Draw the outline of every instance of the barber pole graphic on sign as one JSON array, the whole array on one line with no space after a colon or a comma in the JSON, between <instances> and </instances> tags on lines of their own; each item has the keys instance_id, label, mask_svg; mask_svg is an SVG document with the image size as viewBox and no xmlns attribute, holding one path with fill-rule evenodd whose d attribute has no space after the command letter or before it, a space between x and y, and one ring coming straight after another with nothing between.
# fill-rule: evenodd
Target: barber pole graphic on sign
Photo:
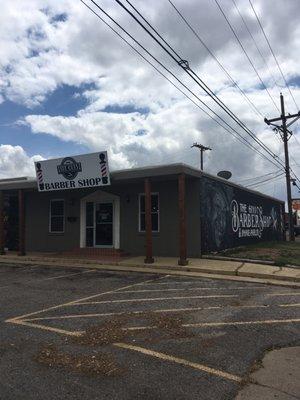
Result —
<instances>
[{"instance_id":1,"label":"barber pole graphic on sign","mask_svg":"<svg viewBox=\"0 0 300 400\"><path fill-rule=\"evenodd\" d=\"M107 151L75 156L70 156L62 158L36 162L35 165L38 188L39 191L49 191L92 187L105 186L110 185L110 179L108 163Z\"/></svg>"},{"instance_id":2,"label":"barber pole graphic on sign","mask_svg":"<svg viewBox=\"0 0 300 400\"><path fill-rule=\"evenodd\" d=\"M35 162L36 172L37 179L39 190L43 191L44 189L43 179L43 175L41 167L41 163L39 162L37 162L36 164Z\"/></svg>"},{"instance_id":3,"label":"barber pole graphic on sign","mask_svg":"<svg viewBox=\"0 0 300 400\"><path fill-rule=\"evenodd\" d=\"M107 174L107 169L106 162L107 164L106 158L106 154L104 153L100 153L99 157L100 159L100 165L101 173L103 184L107 184L108 179Z\"/></svg>"}]
</instances>

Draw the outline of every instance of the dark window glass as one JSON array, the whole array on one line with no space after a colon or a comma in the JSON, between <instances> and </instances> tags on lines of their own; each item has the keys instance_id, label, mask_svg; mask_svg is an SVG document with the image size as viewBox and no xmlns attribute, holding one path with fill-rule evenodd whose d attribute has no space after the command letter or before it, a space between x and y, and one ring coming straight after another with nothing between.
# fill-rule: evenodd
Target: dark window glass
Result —
<instances>
[{"instance_id":1,"label":"dark window glass","mask_svg":"<svg viewBox=\"0 0 300 400\"><path fill-rule=\"evenodd\" d=\"M145 231L145 213L141 213L140 220L140 229L141 231Z\"/></svg>"},{"instance_id":2,"label":"dark window glass","mask_svg":"<svg viewBox=\"0 0 300 400\"><path fill-rule=\"evenodd\" d=\"M91 202L87 202L86 205L86 227L93 227L94 223L94 204Z\"/></svg>"},{"instance_id":3,"label":"dark window glass","mask_svg":"<svg viewBox=\"0 0 300 400\"><path fill-rule=\"evenodd\" d=\"M51 232L63 232L64 230L64 224L63 217L59 217L61 216L57 217L52 217L51 220Z\"/></svg>"},{"instance_id":4,"label":"dark window glass","mask_svg":"<svg viewBox=\"0 0 300 400\"><path fill-rule=\"evenodd\" d=\"M54 216L63 216L64 214L64 201L62 200L53 200L55 201L51 201L51 215Z\"/></svg>"},{"instance_id":5,"label":"dark window glass","mask_svg":"<svg viewBox=\"0 0 300 400\"><path fill-rule=\"evenodd\" d=\"M101 204L97 204L96 211L96 222L97 224L106 223L112 223L113 215L113 205L110 203L99 203Z\"/></svg>"},{"instance_id":6,"label":"dark window glass","mask_svg":"<svg viewBox=\"0 0 300 400\"><path fill-rule=\"evenodd\" d=\"M140 197L140 212L145 212L145 197L146 196L142 195Z\"/></svg>"},{"instance_id":7,"label":"dark window glass","mask_svg":"<svg viewBox=\"0 0 300 400\"><path fill-rule=\"evenodd\" d=\"M95 230L96 228L95 237L96 245L103 246L113 246L113 203L101 203L96 205L96 225Z\"/></svg>"},{"instance_id":8,"label":"dark window glass","mask_svg":"<svg viewBox=\"0 0 300 400\"><path fill-rule=\"evenodd\" d=\"M159 211L158 202L158 195L151 195L151 211L152 213L157 212Z\"/></svg>"},{"instance_id":9,"label":"dark window glass","mask_svg":"<svg viewBox=\"0 0 300 400\"><path fill-rule=\"evenodd\" d=\"M151 215L152 227L152 231L156 231L157 233L158 229L158 215L157 213L155 214L152 213Z\"/></svg>"},{"instance_id":10,"label":"dark window glass","mask_svg":"<svg viewBox=\"0 0 300 400\"><path fill-rule=\"evenodd\" d=\"M94 229L92 228L86 228L86 247L93 247L94 245L94 241L93 237Z\"/></svg>"},{"instance_id":11,"label":"dark window glass","mask_svg":"<svg viewBox=\"0 0 300 400\"><path fill-rule=\"evenodd\" d=\"M159 198L158 194L151 194L151 210L152 230L154 232L158 232L159 230ZM141 194L139 198L140 204L139 206L140 210L140 223L139 230L141 231L145 231L145 195Z\"/></svg>"},{"instance_id":12,"label":"dark window glass","mask_svg":"<svg viewBox=\"0 0 300 400\"><path fill-rule=\"evenodd\" d=\"M63 233L64 231L64 200L52 200L50 203L50 232L57 233Z\"/></svg>"},{"instance_id":13,"label":"dark window glass","mask_svg":"<svg viewBox=\"0 0 300 400\"><path fill-rule=\"evenodd\" d=\"M96 245L105 246L112 246L113 242L113 224L111 223L102 223L96 225Z\"/></svg>"}]
</instances>

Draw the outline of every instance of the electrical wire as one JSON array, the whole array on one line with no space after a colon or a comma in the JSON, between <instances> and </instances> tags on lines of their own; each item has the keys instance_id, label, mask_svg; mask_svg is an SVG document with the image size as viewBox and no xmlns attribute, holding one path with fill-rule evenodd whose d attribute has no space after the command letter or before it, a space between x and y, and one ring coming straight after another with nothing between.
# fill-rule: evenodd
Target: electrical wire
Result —
<instances>
[{"instance_id":1,"label":"electrical wire","mask_svg":"<svg viewBox=\"0 0 300 400\"><path fill-rule=\"evenodd\" d=\"M201 44L204 46L207 51L216 62L232 83L240 92L242 96L246 99L248 103L253 109L256 113L258 115L263 118L265 117L263 115L247 95L245 92L238 84L230 74L224 66L212 51L203 39L199 34L192 26L188 21L187 19L178 8L171 0L167 0L180 17L185 23L189 28Z\"/></svg>"},{"instance_id":2,"label":"electrical wire","mask_svg":"<svg viewBox=\"0 0 300 400\"><path fill-rule=\"evenodd\" d=\"M262 53L248 25L245 19L239 9L235 0L232 0L232 2L240 17L255 46L263 62L267 69L268 73L269 74L278 90L278 94L280 95L280 90L277 84L276 80L269 67L266 59Z\"/></svg>"},{"instance_id":3,"label":"electrical wire","mask_svg":"<svg viewBox=\"0 0 300 400\"><path fill-rule=\"evenodd\" d=\"M178 81L202 103L205 107L209 109L219 118L227 125L233 130L233 128L226 123L228 122L225 121L209 107L185 85L170 71L159 61L144 47L131 35L119 24L107 13L93 0L91 0L93 4L94 4L108 17L121 29L136 43L149 55L160 65L165 69ZM109 26L107 22L102 19L92 8L87 5L84 1L80 0L83 4L87 6L93 13ZM263 156L269 161L273 163L275 166L275 163L264 155L254 148L255 151L260 153ZM111 27L115 33L117 33L122 39L122 36L116 31ZM136 50L135 48L128 43L132 48ZM240 135L236 130L235 132L240 136ZM241 139L246 140L243 136ZM182 94L186 95L183 91ZM160 73L158 69L156 70ZM172 84L174 83L170 81ZM249 142L247 143L251 145ZM280 165L282 165L281 162ZM293 171L292 172L295 174ZM296 178L299 180L297 177Z\"/></svg>"},{"instance_id":4,"label":"electrical wire","mask_svg":"<svg viewBox=\"0 0 300 400\"><path fill-rule=\"evenodd\" d=\"M278 174L275 176L271 178L266 179L256 183L247 185L246 187L249 188L260 186L262 184L266 184L264 183L270 182L278 178L283 176L284 174L284 172L280 172L282 173Z\"/></svg>"},{"instance_id":5,"label":"electrical wire","mask_svg":"<svg viewBox=\"0 0 300 400\"><path fill-rule=\"evenodd\" d=\"M249 3L251 7L256 19L259 26L267 44L272 55L275 61L279 71L281 75L285 85L288 90L296 108L298 112L299 111L299 107L290 88L286 79L283 73L282 69L274 52L271 45L269 40L266 34L259 17L257 13L251 0L249 0ZM295 135L292 135L296 143L300 146L300 142L298 140ZM300 182L299 178L297 176L291 167L290 168L291 172L293 173L296 179ZM292 156L291 159L295 162L296 162L294 158Z\"/></svg>"},{"instance_id":6,"label":"electrical wire","mask_svg":"<svg viewBox=\"0 0 300 400\"><path fill-rule=\"evenodd\" d=\"M285 176L280 176L278 177L272 181L268 181L256 186L251 187L247 187L247 189L254 190L262 190L261 187L264 186L271 184L277 185L275 184L279 181L281 181L279 180Z\"/></svg>"},{"instance_id":7,"label":"electrical wire","mask_svg":"<svg viewBox=\"0 0 300 400\"><path fill-rule=\"evenodd\" d=\"M216 4L224 18L233 34L240 46L242 50L253 69L267 93L272 102L276 109L280 112L278 107L276 103L265 84L262 79L260 75L253 62L249 56L245 48L239 38L235 30L230 22L227 17L223 9L219 3L218 0L214 0Z\"/></svg>"},{"instance_id":8,"label":"electrical wire","mask_svg":"<svg viewBox=\"0 0 300 400\"><path fill-rule=\"evenodd\" d=\"M269 40L267 36L260 20L251 0L249 0L250 5L252 9L258 23L265 39L267 43L271 53L276 63L281 75L284 82L292 98L294 103L297 110L298 111L299 111L299 107L290 88L281 68L277 58L272 48Z\"/></svg>"},{"instance_id":9,"label":"electrical wire","mask_svg":"<svg viewBox=\"0 0 300 400\"><path fill-rule=\"evenodd\" d=\"M164 49L167 54L202 88L233 120L243 129L270 155L275 159L277 163L284 167L282 160L278 159L276 155L259 139L246 126L214 93L188 65L188 61L181 59L177 60L175 56L157 39L129 9L119 0L115 0L145 31L149 34L160 47ZM147 25L166 43L167 43L161 36L152 26L148 21L147 21ZM126 0L129 5L135 10L137 9L131 4L129 0ZM177 54L171 47L168 43L167 46L176 54ZM90 0L94 3L96 1ZM141 15L137 10L136 12ZM147 20L142 16L145 21ZM204 103L207 108L208 106ZM216 112L210 110L214 113Z\"/></svg>"},{"instance_id":10,"label":"electrical wire","mask_svg":"<svg viewBox=\"0 0 300 400\"><path fill-rule=\"evenodd\" d=\"M183 83L167 68L156 58L143 46L131 35L101 7L93 0L90 1L120 29L137 44L153 59L171 75L186 89L194 96L207 108L231 129L233 132L229 131L227 128L203 109L192 99L184 92L180 89L168 78L136 49L125 39L113 28L97 13L89 6L82 0L79 0L88 8L103 22L109 27L134 50L146 61L159 73L164 77L183 94L189 99L200 109L211 118L216 122L224 129L244 144L276 166L275 162L267 157L267 156L257 149L249 142L237 131L233 128L221 117L216 113L208 106L196 95ZM232 133L235 132L239 137Z\"/></svg>"},{"instance_id":11,"label":"electrical wire","mask_svg":"<svg viewBox=\"0 0 300 400\"><path fill-rule=\"evenodd\" d=\"M255 180L263 178L267 176L268 176L272 175L277 174L282 171L278 169L278 170L265 174L255 177L247 178L244 179L239 181L239 183L241 183Z\"/></svg>"},{"instance_id":12,"label":"electrical wire","mask_svg":"<svg viewBox=\"0 0 300 400\"><path fill-rule=\"evenodd\" d=\"M228 115L254 139L257 143L260 142L261 146L266 148L265 149L273 158L278 157L273 153L272 155L263 143L259 140L246 126L219 98L205 83L188 65L188 69L186 66L187 61L181 59L181 57L166 41L158 32L142 15L132 4L129 0L125 0L133 9L145 22L150 28L167 46L175 55L178 59L175 58L159 41L138 19L138 18L131 13L124 5L120 0L115 0L124 10L131 15L131 16L167 53L195 82L222 108Z\"/></svg>"}]
</instances>

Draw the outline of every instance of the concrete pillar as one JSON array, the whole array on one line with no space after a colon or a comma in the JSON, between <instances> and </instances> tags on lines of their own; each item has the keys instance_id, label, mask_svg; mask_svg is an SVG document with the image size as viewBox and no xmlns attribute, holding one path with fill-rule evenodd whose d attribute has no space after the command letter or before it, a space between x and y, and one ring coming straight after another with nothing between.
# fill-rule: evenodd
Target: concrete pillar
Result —
<instances>
[{"instance_id":1,"label":"concrete pillar","mask_svg":"<svg viewBox=\"0 0 300 400\"><path fill-rule=\"evenodd\" d=\"M152 230L151 209L151 186L150 179L146 178L144 182L145 192L145 225L146 237L145 235L146 241L146 257L144 261L146 263L153 263L154 261L152 253Z\"/></svg>"},{"instance_id":2,"label":"concrete pillar","mask_svg":"<svg viewBox=\"0 0 300 400\"><path fill-rule=\"evenodd\" d=\"M186 219L185 196L185 174L181 173L178 177L178 190L179 212L179 256L178 265L184 266L188 264L187 255L186 231Z\"/></svg>"}]
</instances>

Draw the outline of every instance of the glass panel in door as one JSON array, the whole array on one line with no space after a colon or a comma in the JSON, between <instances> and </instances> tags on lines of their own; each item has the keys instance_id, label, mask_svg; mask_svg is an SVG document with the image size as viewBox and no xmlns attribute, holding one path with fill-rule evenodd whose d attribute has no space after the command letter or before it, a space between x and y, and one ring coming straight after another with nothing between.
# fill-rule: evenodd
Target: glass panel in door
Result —
<instances>
[{"instance_id":1,"label":"glass panel in door","mask_svg":"<svg viewBox=\"0 0 300 400\"><path fill-rule=\"evenodd\" d=\"M95 213L95 226L96 230L95 235L95 246L113 246L113 203L97 203Z\"/></svg>"}]
</instances>

